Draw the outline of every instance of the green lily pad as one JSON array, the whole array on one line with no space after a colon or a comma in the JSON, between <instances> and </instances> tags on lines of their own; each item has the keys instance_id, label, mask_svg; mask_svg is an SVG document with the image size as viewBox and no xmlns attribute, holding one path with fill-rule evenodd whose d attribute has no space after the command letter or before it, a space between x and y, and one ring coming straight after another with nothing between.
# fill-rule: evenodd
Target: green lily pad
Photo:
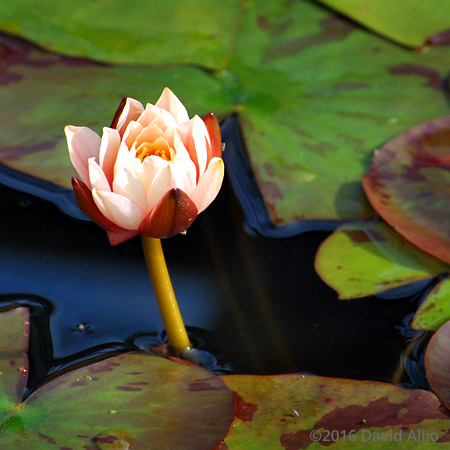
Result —
<instances>
[{"instance_id":1,"label":"green lily pad","mask_svg":"<svg viewBox=\"0 0 450 450\"><path fill-rule=\"evenodd\" d=\"M450 208L450 117L443 117L417 126L396 137L375 152L370 172L364 176L363 183L365 191L372 205L377 211L395 230L421 249L450 264L450 217L448 213Z\"/></svg>"},{"instance_id":2,"label":"green lily pad","mask_svg":"<svg viewBox=\"0 0 450 450\"><path fill-rule=\"evenodd\" d=\"M107 62L136 64L140 63L161 64L188 63L214 68L224 65L225 60L233 41L233 35L239 16L239 2L235 0L225 2L218 0L171 0L159 1L135 0L132 5L123 0L82 0L75 2L60 2L56 0L45 0L40 2L37 9L35 0L19 0L9 5L2 2L0 6L1 28L9 33L23 37L39 44L46 49L74 56L80 56Z\"/></svg>"},{"instance_id":3,"label":"green lily pad","mask_svg":"<svg viewBox=\"0 0 450 450\"><path fill-rule=\"evenodd\" d=\"M411 328L434 331L438 330L443 324L450 320L450 280L446 278L439 281L428 294L426 299L423 302L417 311L411 324Z\"/></svg>"},{"instance_id":4,"label":"green lily pad","mask_svg":"<svg viewBox=\"0 0 450 450\"><path fill-rule=\"evenodd\" d=\"M28 369L25 354L28 337L28 314L26 309L21 308L0 315L1 344L0 361L1 416L0 421L0 448L46 450L52 447L63 449L110 449L148 448L149 443L153 448L202 449L209 450L219 444L228 431L234 415L234 405L233 396L222 380L209 372L194 365L181 364L164 358L147 354L122 354L67 373L51 380L21 402Z\"/></svg>"},{"instance_id":5,"label":"green lily pad","mask_svg":"<svg viewBox=\"0 0 450 450\"><path fill-rule=\"evenodd\" d=\"M394 41L407 46L420 47L426 43L427 39L438 33L450 30L450 3L437 0L420 1L412 0L378 0L370 3L364 0L318 0L322 3L336 10L361 24Z\"/></svg>"},{"instance_id":6,"label":"green lily pad","mask_svg":"<svg viewBox=\"0 0 450 450\"><path fill-rule=\"evenodd\" d=\"M428 345L425 355L425 365L427 378L434 391L444 404L450 409L450 321L446 321L433 336Z\"/></svg>"},{"instance_id":7,"label":"green lily pad","mask_svg":"<svg viewBox=\"0 0 450 450\"><path fill-rule=\"evenodd\" d=\"M283 449L287 450L314 449L329 447L343 449L412 449L447 448L450 440L450 414L442 406L440 401L433 393L417 389L408 390L385 383L327 378L303 375L252 376L226 375L221 377L234 393L236 400L236 412L234 424L221 449L238 450Z\"/></svg>"},{"instance_id":8,"label":"green lily pad","mask_svg":"<svg viewBox=\"0 0 450 450\"><path fill-rule=\"evenodd\" d=\"M101 134L103 126L109 126L123 97L130 96L154 103L160 95L165 85L170 85L193 113L205 114L211 111L202 108L212 107L218 115L229 107L219 95L220 84L201 70L190 67L155 69L132 67L108 67L87 61L75 60L44 52L26 43L5 36L1 41L4 54L0 60L0 90L4 107L9 113L1 115L5 131L0 138L0 161L11 168L71 189L71 178L75 171L70 161L63 129L68 124L88 126Z\"/></svg>"},{"instance_id":9,"label":"green lily pad","mask_svg":"<svg viewBox=\"0 0 450 450\"><path fill-rule=\"evenodd\" d=\"M450 266L427 254L411 244L383 222L368 222L364 223L354 223L342 226L328 237L320 246L316 255L315 268L322 280L338 292L340 299L353 299L376 294L423 279L431 278L440 274L449 272Z\"/></svg>"},{"instance_id":10,"label":"green lily pad","mask_svg":"<svg viewBox=\"0 0 450 450\"><path fill-rule=\"evenodd\" d=\"M449 109L442 83L448 73L449 47L434 47L423 53L408 51L362 29L311 1L287 2L283 1L230 3L219 6L188 3L189 15L181 5L172 25L176 28L180 16L184 22L182 30L198 29L198 33L204 33L205 13L212 21L205 29L224 33L224 43L218 43L213 52L205 51L204 61L198 54L199 40L182 37L184 45L162 45L161 41L172 38L170 25L153 39L147 40L149 26L138 26L142 17L151 17L151 23L165 23L165 13L150 0L132 9L122 0L127 15L136 15L137 21L124 20L122 14L116 29L108 8L99 15L103 2L82 2L69 13L49 0L43 1L39 8L26 8L32 0L20 0L0 9L0 28L32 38L44 46L94 58L98 57L98 48L109 46L103 15L107 17L108 29L125 34L129 23L133 23L133 35L153 48L142 56L134 56L126 37L120 46L115 37L111 38L114 49L103 54L103 61L129 61L145 63L152 67L112 67L50 55L37 49L7 48L1 63L0 93L5 104L5 131L0 139L0 161L18 170L67 186L69 165L61 129L68 123L93 127L98 131L109 124L121 96L132 96L144 101L154 101L166 84L183 100L191 114L213 111L222 116L237 111L253 171L273 224L282 224L299 220L348 220L371 217L372 211L364 198L360 179L369 168L369 157L375 148L394 136L416 124L444 114ZM121 1L115 0L111 10L116 11ZM421 99L420 108L410 106ZM86 43L78 38L86 33ZM76 45L83 46L83 50L75 51ZM88 16L89 31L84 25Z\"/></svg>"},{"instance_id":11,"label":"green lily pad","mask_svg":"<svg viewBox=\"0 0 450 450\"><path fill-rule=\"evenodd\" d=\"M388 139L422 121L421 117L431 118L442 115L449 109L444 88L444 80L448 72L449 48L433 48L427 53L407 51L357 27L353 24L308 2L292 2L288 5L258 2L244 16L241 37L237 42L236 55L230 67L230 78L234 75L235 91L240 87L241 101L239 117L253 170L272 220L276 225L298 220L349 220L369 217L373 214L365 202L360 181L373 150ZM421 98L421 108L410 108L417 98Z\"/></svg>"}]
</instances>

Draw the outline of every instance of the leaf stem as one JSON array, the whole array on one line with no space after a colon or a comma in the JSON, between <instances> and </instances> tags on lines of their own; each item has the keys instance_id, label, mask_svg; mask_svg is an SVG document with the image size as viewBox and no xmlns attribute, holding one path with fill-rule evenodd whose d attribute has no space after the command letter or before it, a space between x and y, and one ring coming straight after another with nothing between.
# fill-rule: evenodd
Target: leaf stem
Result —
<instances>
[{"instance_id":1,"label":"leaf stem","mask_svg":"<svg viewBox=\"0 0 450 450\"><path fill-rule=\"evenodd\" d=\"M146 262L155 293L162 318L165 326L169 341L169 344L175 352L182 353L191 347L177 302L168 271L163 252L160 239L151 238L146 236L142 236L142 244Z\"/></svg>"}]
</instances>

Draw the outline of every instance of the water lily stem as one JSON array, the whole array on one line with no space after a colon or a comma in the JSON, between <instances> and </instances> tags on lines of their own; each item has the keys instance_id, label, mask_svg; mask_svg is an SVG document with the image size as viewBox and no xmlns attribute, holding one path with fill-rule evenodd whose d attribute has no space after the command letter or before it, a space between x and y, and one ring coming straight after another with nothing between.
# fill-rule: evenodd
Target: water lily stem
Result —
<instances>
[{"instance_id":1,"label":"water lily stem","mask_svg":"<svg viewBox=\"0 0 450 450\"><path fill-rule=\"evenodd\" d=\"M142 242L145 258L156 296L158 304L167 333L170 347L177 353L183 353L191 347L177 302L168 271L163 252L160 239L150 238L146 236L142 236Z\"/></svg>"}]
</instances>

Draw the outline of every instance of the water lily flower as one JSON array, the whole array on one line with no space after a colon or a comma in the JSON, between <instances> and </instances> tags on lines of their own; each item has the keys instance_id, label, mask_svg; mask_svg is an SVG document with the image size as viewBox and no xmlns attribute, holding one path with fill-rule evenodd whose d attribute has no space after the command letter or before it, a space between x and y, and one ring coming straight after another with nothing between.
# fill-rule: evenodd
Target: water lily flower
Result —
<instances>
[{"instance_id":1,"label":"water lily flower","mask_svg":"<svg viewBox=\"0 0 450 450\"><path fill-rule=\"evenodd\" d=\"M224 170L220 129L216 116L212 113L202 118L195 116L190 120L185 105L166 87L156 104L147 104L145 108L139 101L129 98L123 100L113 120L111 127L104 127L102 137L87 127L66 126L65 130L71 160L79 176L71 180L77 200L83 212L95 222L107 230L111 244L115 245L140 234L154 238L169 237L185 231L195 219L216 197L223 181Z\"/></svg>"}]
</instances>

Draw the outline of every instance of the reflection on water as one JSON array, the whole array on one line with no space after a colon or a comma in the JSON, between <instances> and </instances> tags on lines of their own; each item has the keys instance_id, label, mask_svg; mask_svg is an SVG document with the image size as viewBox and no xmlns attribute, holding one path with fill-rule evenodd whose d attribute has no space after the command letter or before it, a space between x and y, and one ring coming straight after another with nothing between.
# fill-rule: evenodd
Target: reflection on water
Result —
<instances>
[{"instance_id":1,"label":"reflection on water","mask_svg":"<svg viewBox=\"0 0 450 450\"><path fill-rule=\"evenodd\" d=\"M163 242L169 269L185 323L199 339L198 347L211 352L220 366L233 369L237 373L271 373L308 372L321 375L389 381L408 339L397 328L405 316L417 307L417 301L400 298L339 301L334 292L320 281L313 268L314 254L327 233L317 232L284 240L251 237L244 232L242 213L227 180L217 199L196 221L185 236L177 236ZM113 350L131 349L138 339L163 339L161 321L144 262L139 238L114 247L110 246L104 232L92 223L69 218L49 203L1 186L0 200L3 213L0 238L0 294L4 294L3 305L18 300L32 305L32 369L37 374L31 377L30 384L38 382L45 374L65 367L83 358ZM11 299L10 293L20 293Z\"/></svg>"}]
</instances>

